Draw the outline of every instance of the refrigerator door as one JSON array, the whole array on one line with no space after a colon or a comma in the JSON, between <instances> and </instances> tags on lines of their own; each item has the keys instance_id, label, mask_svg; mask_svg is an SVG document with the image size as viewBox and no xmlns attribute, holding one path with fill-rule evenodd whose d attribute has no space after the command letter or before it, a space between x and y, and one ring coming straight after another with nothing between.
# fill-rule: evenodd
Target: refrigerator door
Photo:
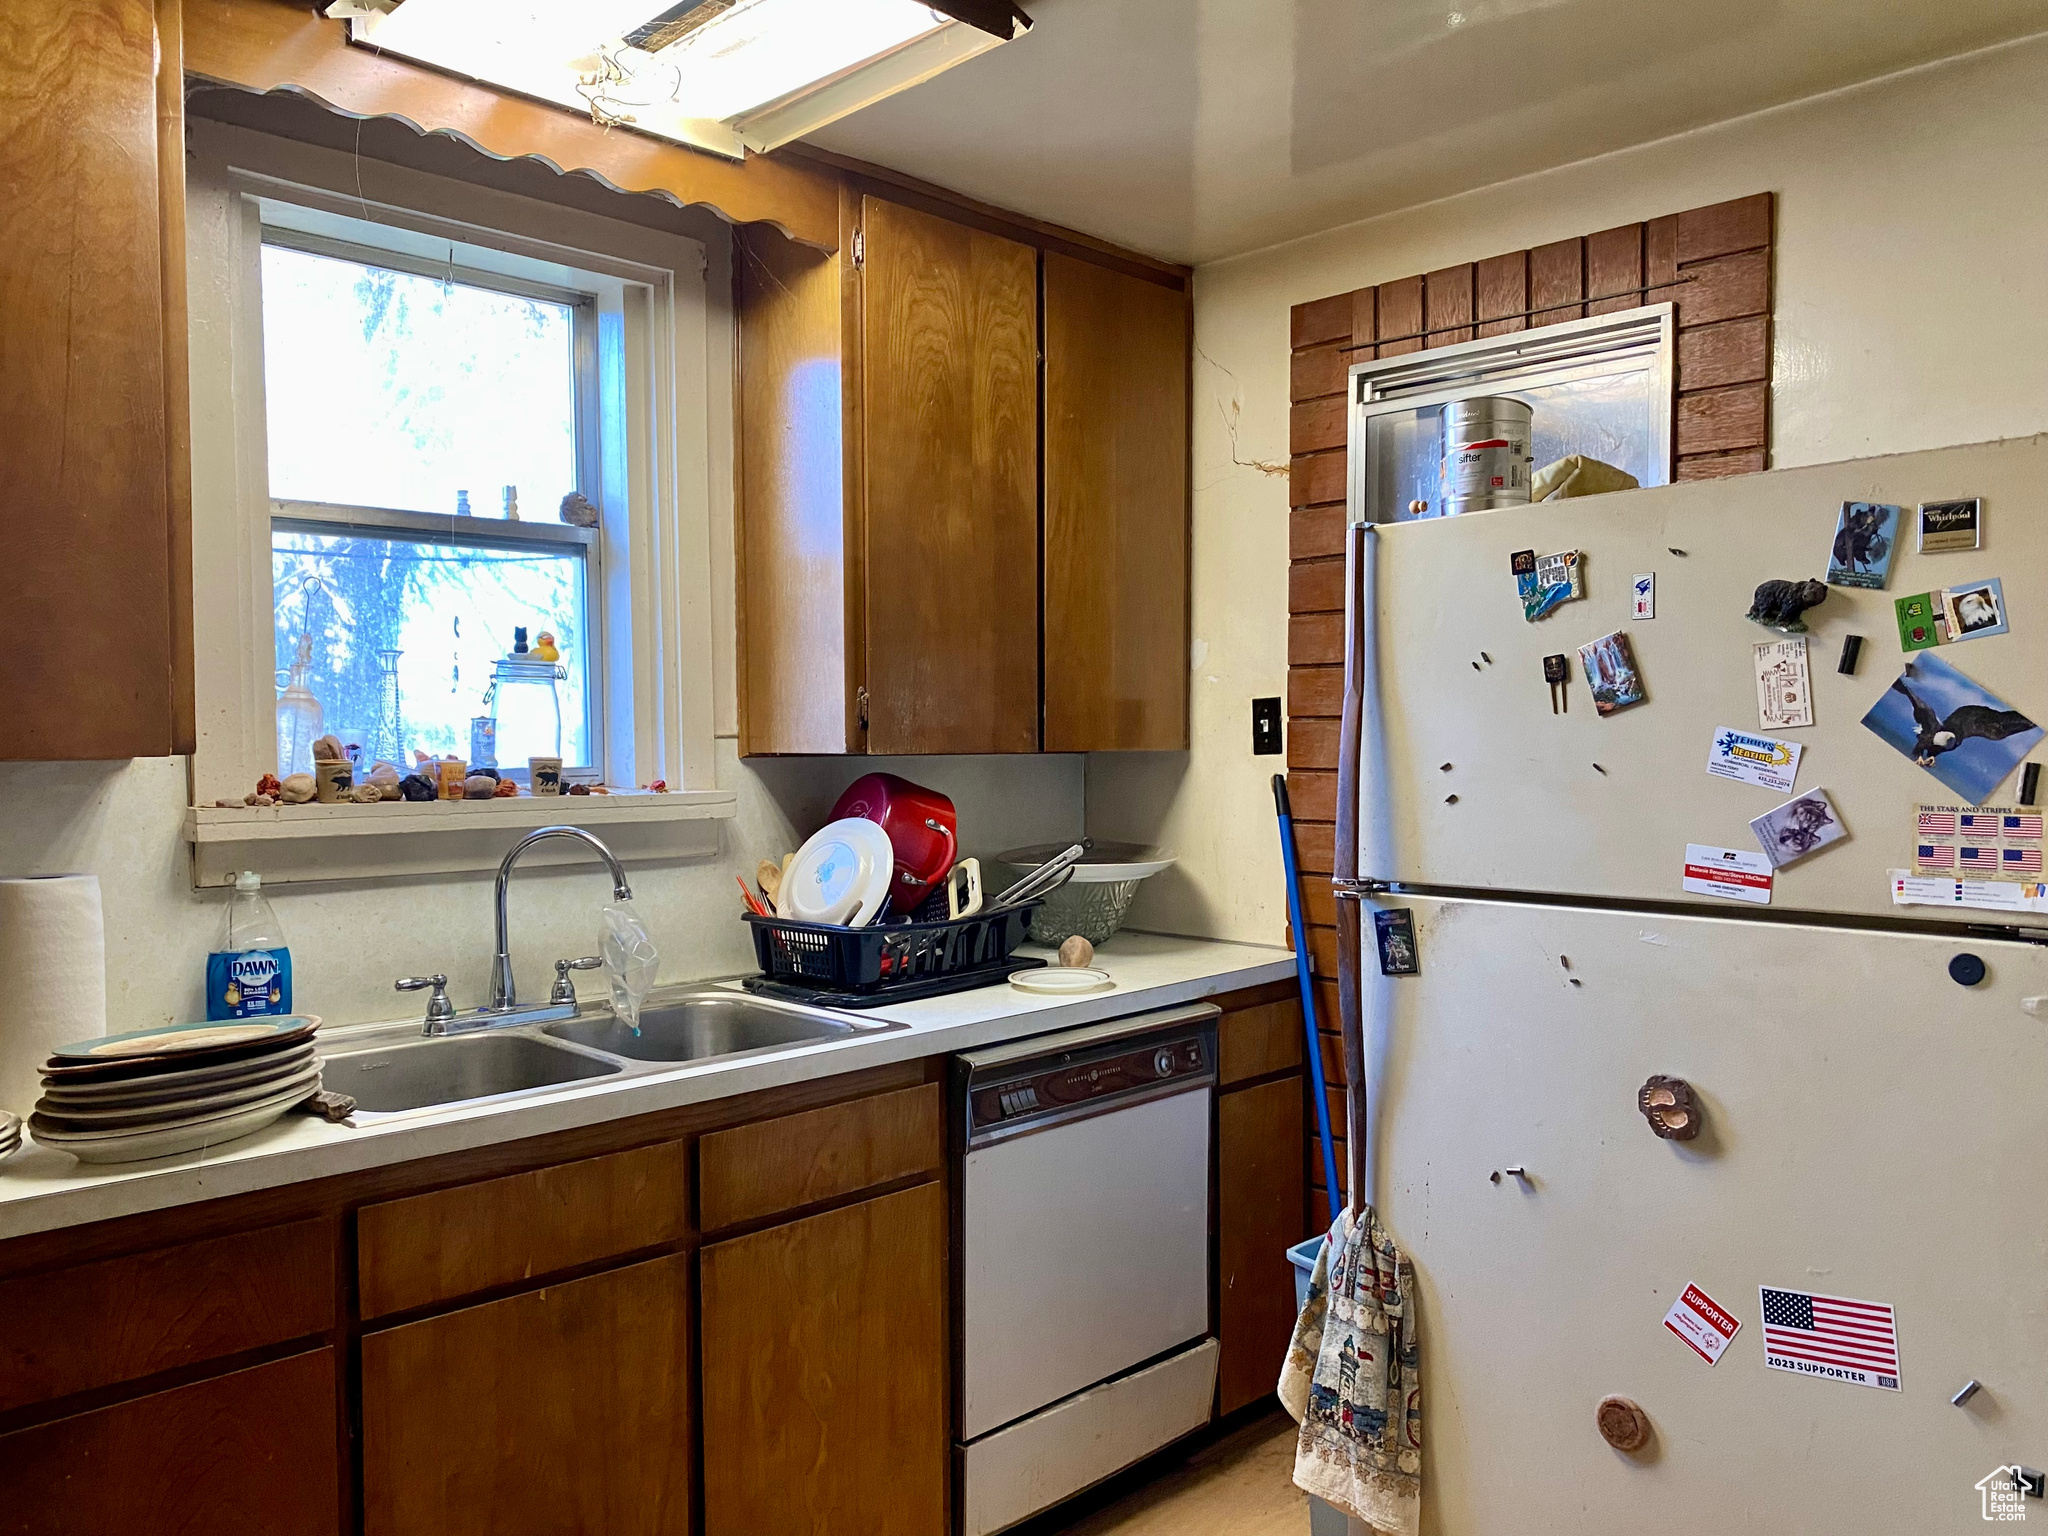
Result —
<instances>
[{"instance_id":1,"label":"refrigerator door","mask_svg":"<svg viewBox=\"0 0 2048 1536\"><path fill-rule=\"evenodd\" d=\"M1415 1263L1426 1461L1423 1530L1470 1536L1633 1536L1648 1527L1785 1536L1908 1536L1980 1528L1979 1480L2003 1464L2048 1465L2048 1020L2023 1012L2022 999L2048 992L2048 951L2024 944L1490 902L1406 900L1418 920L1420 975L1367 980L1375 1196L1382 1218ZM1899 1391L1766 1368L1759 1287L1884 1303L1896 1309ZM1704 1134L1687 1143L1657 1139L1636 1109L1637 1089L1654 1073L1686 1079L1707 1107ZM1667 1310L1692 1284L1742 1325L1715 1365L1662 1325ZM1609 1393L1633 1398L1655 1427L1650 1446L1630 1457L1613 1452L1596 1431L1595 1406ZM1965 989L1946 970L1960 950L1987 962L1987 979ZM1964 1408L1949 1399L1973 1378L1983 1386Z\"/></svg>"},{"instance_id":2,"label":"refrigerator door","mask_svg":"<svg viewBox=\"0 0 2048 1536\"><path fill-rule=\"evenodd\" d=\"M2048 479L2048 438L2034 438L1635 491L1378 529L1374 626L1378 689L1367 688L1359 873L1427 885L1679 901L1687 844L1758 851L1749 823L1791 796L1707 774L1715 728L1760 731L1753 646L1782 637L1745 618L1755 587L1766 579L1823 577L1843 500L1902 503L1908 511L1887 590L1835 589L1807 614L1814 725L1764 733L1803 745L1796 789L1826 788L1850 837L1776 873L1775 908L1953 921L1982 914L1893 905L1886 871L1909 864L1916 805L1965 801L1859 722L1902 670L1894 598L2003 573L2013 632L1929 651L2033 718L2048 721L2048 597L2028 575L2048 569L2048 520L2033 514ZM1509 566L1515 552L1582 551L1585 596L1528 623ZM1595 711L1578 647L1617 630L1627 635L1648 701L1602 719ZM1912 520L1918 501L1984 498L1985 547L1969 553L1916 554ZM1568 713L1554 713L1543 658L1569 657ZM1632 620L1632 579L1655 574L1655 618ZM1836 672L1845 636L1864 640L1854 675ZM2016 776L1992 798L2011 805Z\"/></svg>"}]
</instances>

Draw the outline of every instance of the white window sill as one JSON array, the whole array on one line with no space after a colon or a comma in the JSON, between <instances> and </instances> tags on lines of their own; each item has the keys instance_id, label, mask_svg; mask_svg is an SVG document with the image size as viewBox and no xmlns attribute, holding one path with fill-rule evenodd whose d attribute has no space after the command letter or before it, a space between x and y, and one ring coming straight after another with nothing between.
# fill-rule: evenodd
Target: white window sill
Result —
<instances>
[{"instance_id":1,"label":"white window sill","mask_svg":"<svg viewBox=\"0 0 2048 1536\"><path fill-rule=\"evenodd\" d=\"M257 870L268 884L362 880L494 869L517 835L544 825L570 825L594 831L626 862L716 852L720 822L736 815L737 793L721 789L670 792L616 791L605 795L507 798L502 800L315 804L269 807L191 807L186 814L185 838L193 847L194 886L217 887L243 868ZM574 861L576 850L544 848L530 856L533 862Z\"/></svg>"}]
</instances>

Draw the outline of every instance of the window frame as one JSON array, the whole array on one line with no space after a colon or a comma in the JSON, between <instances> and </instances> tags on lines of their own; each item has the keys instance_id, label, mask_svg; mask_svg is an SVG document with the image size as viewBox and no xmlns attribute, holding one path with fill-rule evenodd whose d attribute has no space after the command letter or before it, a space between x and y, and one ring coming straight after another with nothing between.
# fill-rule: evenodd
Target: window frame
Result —
<instances>
[{"instance_id":1,"label":"window frame","mask_svg":"<svg viewBox=\"0 0 2048 1536\"><path fill-rule=\"evenodd\" d=\"M731 816L737 797L717 787L712 508L730 505L731 341L711 329L730 309L707 291L707 248L687 234L650 229L406 168L375 165L376 197L364 196L365 167L348 154L203 120L193 124L187 166L194 417L194 550L200 741L191 763L189 838L199 847L194 878L212 884L214 867L239 868L225 845L254 840L260 814L291 816L292 838L433 829L408 825L214 806L217 798L238 800L275 761L275 656L271 521L313 522L432 523L432 537L486 538L508 526L493 518L273 503L269 490L261 299L261 246L310 238L358 247L358 258L444 276L452 258L458 279L517 292L515 282L593 297L577 347L589 346L591 392L612 391L616 409L595 408L579 393L578 474L601 517L595 531L528 519L517 534L585 545L593 728L608 783L635 786L665 779L669 795L613 797L602 818L698 819ZM535 802L526 799L460 808L463 828L533 819ZM480 867L475 853L420 854L404 866L417 872ZM345 861L305 878L349 878Z\"/></svg>"}]
</instances>

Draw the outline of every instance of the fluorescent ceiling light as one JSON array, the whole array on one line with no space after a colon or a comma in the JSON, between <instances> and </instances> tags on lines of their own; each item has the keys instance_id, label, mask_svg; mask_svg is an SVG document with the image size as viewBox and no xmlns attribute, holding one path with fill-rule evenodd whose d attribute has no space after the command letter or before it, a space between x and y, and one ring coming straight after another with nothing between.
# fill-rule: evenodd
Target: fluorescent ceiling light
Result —
<instances>
[{"instance_id":1,"label":"fluorescent ceiling light","mask_svg":"<svg viewBox=\"0 0 2048 1536\"><path fill-rule=\"evenodd\" d=\"M942 10L917 0L685 0L661 9L658 0L336 0L328 14L349 16L353 41L540 99L590 112L594 118L734 157L778 146L1004 42L1004 38L946 12L963 10L978 22L1012 15L1015 36L1030 23L1003 0L941 0Z\"/></svg>"}]
</instances>

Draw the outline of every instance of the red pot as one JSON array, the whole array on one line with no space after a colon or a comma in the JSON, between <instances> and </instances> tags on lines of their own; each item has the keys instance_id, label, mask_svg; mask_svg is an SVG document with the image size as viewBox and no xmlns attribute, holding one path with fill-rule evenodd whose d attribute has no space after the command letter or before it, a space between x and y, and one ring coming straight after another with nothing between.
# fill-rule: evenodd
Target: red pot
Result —
<instances>
[{"instance_id":1,"label":"red pot","mask_svg":"<svg viewBox=\"0 0 2048 1536\"><path fill-rule=\"evenodd\" d=\"M890 774L874 773L859 778L845 790L832 810L831 820L857 816L880 824L891 841L895 862L889 910L899 914L910 914L921 904L937 882L943 880L957 860L957 819L954 805L948 796Z\"/></svg>"}]
</instances>

